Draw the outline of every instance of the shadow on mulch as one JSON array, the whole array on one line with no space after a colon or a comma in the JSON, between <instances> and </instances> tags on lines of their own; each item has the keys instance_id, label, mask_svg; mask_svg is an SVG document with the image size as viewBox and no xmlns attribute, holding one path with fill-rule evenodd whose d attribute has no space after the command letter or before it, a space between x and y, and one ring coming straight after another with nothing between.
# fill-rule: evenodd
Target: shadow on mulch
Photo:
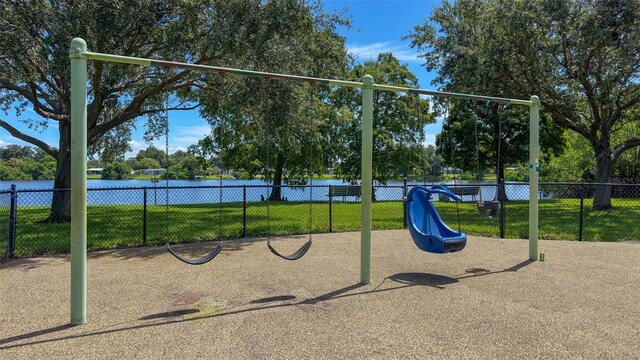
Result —
<instances>
[{"instance_id":1,"label":"shadow on mulch","mask_svg":"<svg viewBox=\"0 0 640 360\"><path fill-rule=\"evenodd\" d=\"M80 334L72 334L51 339L36 340L29 342L5 346L0 346L0 350L73 339L90 337L125 331L166 325L209 318L226 316L269 309L312 304L342 298L397 290L415 286L427 286L445 290L445 285L457 283L463 279L480 276L493 275L509 272L514 272L536 261L527 260L506 269L495 271L477 268L466 269L466 274L455 278L442 275L425 273L400 273L389 276L373 289L359 292L350 292L366 286L358 283L320 295L316 297L296 302L281 303L281 302L296 299L295 295L281 295L258 299L247 303L255 305L264 304L268 305L235 310L231 309L226 312L184 318L180 316L198 313L199 309L190 309L178 310L148 315L138 319L143 321L163 319L167 321L140 324L121 328L102 330ZM70 329L72 326L66 324L2 339L0 339L0 345L12 343L17 341L31 339L36 337ZM394 287L379 289L387 279L400 285ZM233 307L236 308L244 305Z\"/></svg>"}]
</instances>

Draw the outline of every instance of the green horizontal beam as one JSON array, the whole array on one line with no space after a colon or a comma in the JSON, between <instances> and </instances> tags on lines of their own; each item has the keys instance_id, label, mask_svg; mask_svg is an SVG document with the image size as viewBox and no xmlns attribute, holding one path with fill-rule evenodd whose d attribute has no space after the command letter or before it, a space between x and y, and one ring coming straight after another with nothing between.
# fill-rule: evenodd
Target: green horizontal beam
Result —
<instances>
[{"instance_id":1,"label":"green horizontal beam","mask_svg":"<svg viewBox=\"0 0 640 360\"><path fill-rule=\"evenodd\" d=\"M133 64L147 66L152 66L202 71L225 74L234 74L247 77L251 77L282 80L289 80L320 84L332 86L338 86L354 88L362 88L363 86L361 82L327 79L293 75L245 70L206 65L185 63L130 57L89 52L82 52L81 56L87 59L100 61Z\"/></svg>"},{"instance_id":2,"label":"green horizontal beam","mask_svg":"<svg viewBox=\"0 0 640 360\"><path fill-rule=\"evenodd\" d=\"M194 70L226 74L234 74L247 77L252 77L270 79L289 80L334 86L338 86L352 88L363 88L364 86L362 82L329 79L274 73L228 68L215 66L149 59L106 54L85 51L80 53L80 57L91 60L150 66L173 68L178 68L188 70ZM439 91L377 84L374 84L373 90L407 93L411 93L469 100L484 101L512 104L531 106L532 102L528 100L511 99L505 98Z\"/></svg>"},{"instance_id":3,"label":"green horizontal beam","mask_svg":"<svg viewBox=\"0 0 640 360\"><path fill-rule=\"evenodd\" d=\"M108 54L96 53L85 51L80 53L80 57L90 60L119 63L140 65L145 66L151 66L152 60L143 58L130 57L124 56L114 55Z\"/></svg>"},{"instance_id":4,"label":"green horizontal beam","mask_svg":"<svg viewBox=\"0 0 640 360\"><path fill-rule=\"evenodd\" d=\"M379 90L383 91L408 93L417 94L438 96L450 98L455 98L467 100L486 101L509 104L531 106L533 103L529 100L512 99L506 98L487 96L439 91L395 86L379 84L374 84L374 90Z\"/></svg>"}]
</instances>

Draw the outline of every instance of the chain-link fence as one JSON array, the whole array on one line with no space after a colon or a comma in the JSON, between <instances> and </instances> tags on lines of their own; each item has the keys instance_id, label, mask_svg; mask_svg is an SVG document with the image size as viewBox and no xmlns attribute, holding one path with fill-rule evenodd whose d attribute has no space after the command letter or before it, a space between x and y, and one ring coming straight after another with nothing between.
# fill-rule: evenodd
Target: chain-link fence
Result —
<instances>
[{"instance_id":1,"label":"chain-link fence","mask_svg":"<svg viewBox=\"0 0 640 360\"><path fill-rule=\"evenodd\" d=\"M9 248L10 246L10 238L14 238L13 233L14 229L10 229L10 224L12 223L12 219L10 219L11 212L9 211L13 208L14 210L16 206L12 206L12 194L15 194L15 186L13 186L11 191L0 191L0 260L6 258L13 250Z\"/></svg>"},{"instance_id":2,"label":"chain-link fence","mask_svg":"<svg viewBox=\"0 0 640 360\"><path fill-rule=\"evenodd\" d=\"M355 231L360 230L360 187L345 185L283 186L279 188L280 194L272 194L272 186L245 185L241 186L225 186L106 188L89 189L87 194L88 250L173 243L278 235ZM640 185L614 184L542 183L539 192L539 234L542 239L557 239L611 241L640 239ZM434 203L446 224L470 235L522 238L528 237L529 187L527 183L482 184L447 185L463 201L453 202L445 198L433 198ZM46 223L54 190L13 190L0 192L0 257L23 257L41 254L64 253L69 251L70 227L68 223ZM400 229L406 226L404 195L413 187L421 184L404 184L373 187L372 224L374 229ZM611 194L611 208L606 211L592 210L594 193L605 190Z\"/></svg>"}]
</instances>

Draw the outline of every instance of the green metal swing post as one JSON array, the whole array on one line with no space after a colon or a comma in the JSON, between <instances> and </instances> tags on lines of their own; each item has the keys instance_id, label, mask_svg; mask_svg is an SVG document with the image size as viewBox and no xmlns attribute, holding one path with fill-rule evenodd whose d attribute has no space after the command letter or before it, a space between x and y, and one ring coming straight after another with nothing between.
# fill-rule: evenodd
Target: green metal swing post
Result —
<instances>
[{"instance_id":1,"label":"green metal swing post","mask_svg":"<svg viewBox=\"0 0 640 360\"><path fill-rule=\"evenodd\" d=\"M540 167L539 156L539 120L540 100L536 95L531 97L530 112L530 148L529 175L530 175L529 188L529 260L538 260L538 216L539 176Z\"/></svg>"},{"instance_id":2,"label":"green metal swing post","mask_svg":"<svg viewBox=\"0 0 640 360\"><path fill-rule=\"evenodd\" d=\"M371 281L371 241L372 219L372 174L373 134L373 102L374 80L371 75L365 75L363 79L362 104L362 151L361 178L361 259L361 273L360 282L368 285Z\"/></svg>"},{"instance_id":3,"label":"green metal swing post","mask_svg":"<svg viewBox=\"0 0 640 360\"><path fill-rule=\"evenodd\" d=\"M71 288L70 311L70 324L75 325L86 324L86 293L87 211L86 201L87 195L87 177L86 170L87 148L87 114L86 109L87 87L87 60L82 54L88 49L84 39L74 38L71 43L70 49L71 69L71 241L70 245L71 255Z\"/></svg>"}]
</instances>

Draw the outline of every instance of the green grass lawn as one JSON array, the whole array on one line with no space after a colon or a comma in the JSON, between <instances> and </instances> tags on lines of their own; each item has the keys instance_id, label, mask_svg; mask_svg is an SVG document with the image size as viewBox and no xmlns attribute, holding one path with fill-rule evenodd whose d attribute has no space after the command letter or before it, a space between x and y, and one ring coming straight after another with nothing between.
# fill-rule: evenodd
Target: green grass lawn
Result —
<instances>
[{"instance_id":1,"label":"green grass lawn","mask_svg":"<svg viewBox=\"0 0 640 360\"><path fill-rule=\"evenodd\" d=\"M147 244L163 244L168 237L174 243L241 237L243 229L243 215L242 202L229 204L172 205L168 212L163 205L149 205L147 209ZM143 207L139 205L88 206L88 250L104 249L143 245ZM69 251L70 224L44 224L39 222L48 215L48 207L19 207L17 213L16 240L16 256L23 257L41 254L64 253ZM612 199L614 209L607 212L590 211L591 200L585 200L583 240L593 241L640 240L640 200ZM300 234L309 232L309 203L273 203L268 210L266 203L248 203L246 213L246 236ZM539 215L540 227L539 234L541 239L563 239L574 240L578 238L579 218L579 199L555 199L541 201ZM459 204L460 229L470 235L499 236L498 219L484 219L479 216L474 201ZM373 202L373 229L401 229L403 225L403 202ZM357 231L360 227L360 203L334 202L332 208L332 232ZM526 238L528 234L528 202L507 202L505 236L509 238ZM325 202L313 204L313 233L329 232L329 205ZM436 202L436 206L447 224L457 230L458 224L455 202ZM8 231L8 221L2 217L0 225L1 247L5 244ZM6 207L0 207L0 214L8 213Z\"/></svg>"}]
</instances>

